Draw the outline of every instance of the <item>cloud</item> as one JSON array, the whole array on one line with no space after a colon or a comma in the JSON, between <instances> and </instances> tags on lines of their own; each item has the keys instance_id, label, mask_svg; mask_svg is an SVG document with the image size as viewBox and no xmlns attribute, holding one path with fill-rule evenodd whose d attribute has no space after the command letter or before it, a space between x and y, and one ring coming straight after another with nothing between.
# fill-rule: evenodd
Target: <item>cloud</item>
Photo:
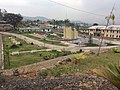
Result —
<instances>
[{"instance_id":1,"label":"cloud","mask_svg":"<svg viewBox=\"0 0 120 90\"><path fill-rule=\"evenodd\" d=\"M18 6L26 5L27 4L26 0L1 0L0 3L1 6L13 6L16 5L14 6L20 5Z\"/></svg>"},{"instance_id":2,"label":"cloud","mask_svg":"<svg viewBox=\"0 0 120 90\"><path fill-rule=\"evenodd\" d=\"M49 1L50 0L1 0L0 3L1 8L3 8L7 10L8 12L21 13L22 15L29 16L44 16L48 18L61 19L65 19L66 17L66 12L67 14L67 18L74 20L79 20L87 22L103 22L104 24L105 20L103 15L103 17L99 17L99 16L86 13L85 13L68 8L62 6ZM114 2L114 0L51 0L74 8L75 8L86 11L98 14L107 15L109 15L110 11L113 6ZM120 6L120 1L118 0L117 1L115 7L116 10L113 12L115 12L115 16L120 19L120 12L119 14ZM116 20L118 21L117 18Z\"/></svg>"}]
</instances>

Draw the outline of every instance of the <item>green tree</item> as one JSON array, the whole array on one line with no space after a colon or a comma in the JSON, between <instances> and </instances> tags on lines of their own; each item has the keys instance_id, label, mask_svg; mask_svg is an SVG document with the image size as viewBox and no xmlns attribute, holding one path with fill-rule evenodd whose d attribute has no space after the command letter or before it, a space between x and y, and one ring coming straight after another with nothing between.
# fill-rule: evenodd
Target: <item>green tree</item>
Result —
<instances>
[{"instance_id":1,"label":"green tree","mask_svg":"<svg viewBox=\"0 0 120 90\"><path fill-rule=\"evenodd\" d=\"M3 20L7 22L8 23L12 24L14 27L15 30L17 26L22 20L24 18L19 14L7 13L6 13L3 18Z\"/></svg>"}]
</instances>

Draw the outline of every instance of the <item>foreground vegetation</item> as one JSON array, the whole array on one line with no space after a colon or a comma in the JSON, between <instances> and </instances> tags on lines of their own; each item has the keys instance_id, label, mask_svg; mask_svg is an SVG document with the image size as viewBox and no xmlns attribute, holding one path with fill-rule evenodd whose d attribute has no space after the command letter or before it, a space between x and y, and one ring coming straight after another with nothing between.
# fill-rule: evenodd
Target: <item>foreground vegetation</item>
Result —
<instances>
[{"instance_id":1,"label":"foreground vegetation","mask_svg":"<svg viewBox=\"0 0 120 90\"><path fill-rule=\"evenodd\" d=\"M61 52L54 50L50 51L46 51L31 53L23 54L15 55L11 56L13 55L9 55L9 63L6 56L5 63L4 62L5 66L5 69L10 68L17 68L18 67L27 65L39 62L44 61L51 59L58 58L56 57L68 55L72 53L70 52L63 51Z\"/></svg>"},{"instance_id":2,"label":"foreground vegetation","mask_svg":"<svg viewBox=\"0 0 120 90\"><path fill-rule=\"evenodd\" d=\"M54 76L59 76L63 74L72 74L78 72L82 72L90 70L96 68L106 65L107 65L111 64L109 63L118 64L120 55L119 53L114 53L114 52L110 50L110 51L106 53L102 53L100 56L94 55L96 54L92 55L88 55L90 56L86 55L84 57L84 55L79 57L78 55L76 59L75 57L73 58L72 58L71 62L65 63L64 63L53 68L48 69L42 72L40 72L40 75L45 76L49 75L50 73Z\"/></svg>"}]
</instances>

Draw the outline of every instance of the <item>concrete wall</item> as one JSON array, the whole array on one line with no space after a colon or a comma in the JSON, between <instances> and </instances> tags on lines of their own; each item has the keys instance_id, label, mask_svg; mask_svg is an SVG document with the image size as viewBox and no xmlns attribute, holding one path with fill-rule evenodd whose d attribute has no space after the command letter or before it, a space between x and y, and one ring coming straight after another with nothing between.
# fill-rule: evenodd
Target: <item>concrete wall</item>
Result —
<instances>
[{"instance_id":1,"label":"concrete wall","mask_svg":"<svg viewBox=\"0 0 120 90\"><path fill-rule=\"evenodd\" d=\"M64 27L64 39L74 39L78 38L78 32L75 28L69 27Z\"/></svg>"}]
</instances>

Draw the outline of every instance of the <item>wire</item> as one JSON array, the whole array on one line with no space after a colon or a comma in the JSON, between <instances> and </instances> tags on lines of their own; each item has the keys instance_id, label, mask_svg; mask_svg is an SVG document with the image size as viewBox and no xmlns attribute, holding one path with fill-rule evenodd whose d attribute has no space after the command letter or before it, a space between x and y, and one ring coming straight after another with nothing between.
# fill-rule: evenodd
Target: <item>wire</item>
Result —
<instances>
[{"instance_id":1,"label":"wire","mask_svg":"<svg viewBox=\"0 0 120 90\"><path fill-rule=\"evenodd\" d=\"M98 14L87 11L82 10L69 6L66 5L52 0L47 0L49 1L62 6L73 9L74 10L86 13L94 15L104 17L102 16L106 16L104 15Z\"/></svg>"}]
</instances>

